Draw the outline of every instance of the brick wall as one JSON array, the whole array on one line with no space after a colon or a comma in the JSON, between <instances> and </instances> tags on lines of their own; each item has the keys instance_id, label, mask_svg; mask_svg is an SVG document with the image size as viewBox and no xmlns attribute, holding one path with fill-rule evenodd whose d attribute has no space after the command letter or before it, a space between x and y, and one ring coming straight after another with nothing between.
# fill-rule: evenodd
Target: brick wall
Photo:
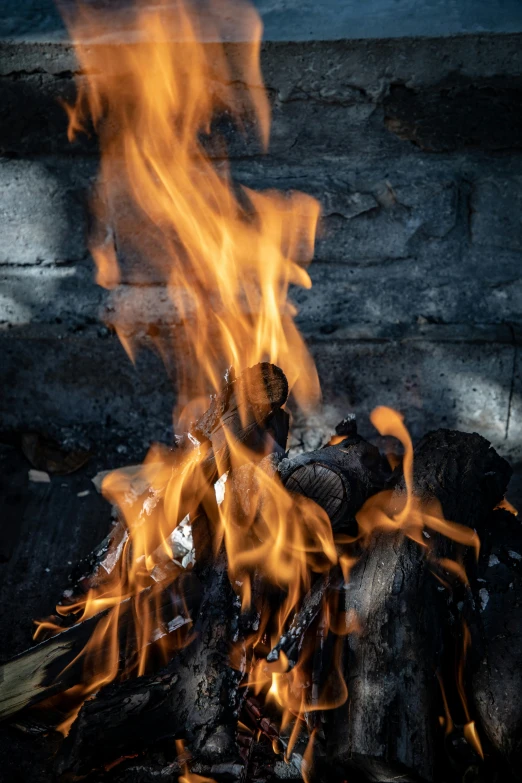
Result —
<instances>
[{"instance_id":1,"label":"brick wall","mask_svg":"<svg viewBox=\"0 0 522 783\"><path fill-rule=\"evenodd\" d=\"M452 426L481 432L511 458L522 459L521 425L522 383L520 358L522 225L522 50L520 36L469 36L453 38L265 44L262 67L274 110L271 152L262 157L253 138L242 139L223 122L237 179L252 187L298 188L317 196L324 210L312 273L313 289L292 292L299 309L298 321L317 361L324 392L325 410L295 425L295 436L311 447L348 411L357 412L362 432L372 431L366 416L376 404L389 404L403 411L415 437L430 427ZM87 197L98 167L95 139L66 143L64 114L56 99L74 95L74 59L68 44L0 45L0 363L3 392L0 404L3 430L24 427L87 434L90 438L132 437L141 442L167 434L176 386L152 350L144 350L133 368L111 331L101 325L100 314L111 322L104 291L96 286L86 243L89 222ZM141 322L134 327L147 346L151 327L162 328L173 319L163 291L148 280Z\"/></svg>"}]
</instances>

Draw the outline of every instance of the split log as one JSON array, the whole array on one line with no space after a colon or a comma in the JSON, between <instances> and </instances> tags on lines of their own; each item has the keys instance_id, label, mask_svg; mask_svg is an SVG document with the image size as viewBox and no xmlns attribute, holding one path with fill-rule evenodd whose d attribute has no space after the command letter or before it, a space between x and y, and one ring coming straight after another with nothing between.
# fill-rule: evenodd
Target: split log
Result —
<instances>
[{"instance_id":1,"label":"split log","mask_svg":"<svg viewBox=\"0 0 522 783\"><path fill-rule=\"evenodd\" d=\"M181 469L187 456L197 441L206 452L202 462L204 487L190 486L190 496L186 500L187 508L181 511L180 520L204 500L217 478L230 467L229 442L232 440L247 447L250 458L254 460L257 453L260 459L270 452L284 453L288 434L289 415L281 409L288 397L288 382L283 372L277 366L264 362L245 370L238 378L230 377L219 394L212 397L209 409L192 425L190 434L177 438L177 446L168 456L172 461L174 470ZM95 550L76 567L70 579L71 584L63 593L58 603L66 605L74 603L77 597L104 583L118 565L128 533L124 520L120 517L107 536ZM137 475L136 504L141 507L149 496L149 485ZM205 528L196 538L202 548L209 531ZM67 619L53 618L65 626L75 620L70 615ZM208 513L212 515L213 498L206 503Z\"/></svg>"},{"instance_id":2,"label":"split log","mask_svg":"<svg viewBox=\"0 0 522 783\"><path fill-rule=\"evenodd\" d=\"M211 565L207 563L205 570L213 576L207 585L207 577L202 577L208 596L208 610L204 599L196 626L197 640L185 650L179 653L169 667L160 675L165 698L154 702L152 722L156 725L159 714L163 727L158 736L183 736L190 744L191 751L198 758L217 760L234 755L233 729L237 716L239 673L230 669L228 663L228 644L245 621L239 622L239 603L231 591L224 563ZM62 769L70 769L76 774L88 769L95 760L89 758L94 734L104 736L103 747L96 750L96 762L100 763L100 749L102 760L125 754L125 750L132 749L136 732L132 725L124 729L127 721L149 724L148 707L139 708L139 716L121 714L115 723L112 714L119 700L120 705L128 699L134 704L133 693L145 694L147 686L138 680L132 685L112 686L101 691L95 699L86 703L73 727ZM357 489L355 479L352 492L342 495L352 518L369 493L383 487L383 474L378 451L355 435L335 447L323 450L328 463L338 470L344 469L343 487L350 488L350 466L356 474L362 487ZM244 470L240 467L229 479L234 493L242 495L242 502L248 495L248 485L243 495L240 491L243 477L249 485L252 471L250 465L245 465ZM311 599L301 611L310 616L308 624L314 619L321 601ZM280 458L277 452L265 458L266 470L274 473ZM216 568L221 575L220 589L215 593ZM146 747L151 740L147 732L140 747ZM184 718L178 722L172 717L167 717L171 711ZM158 677L150 681L156 694ZM338 460L328 453L333 450L338 453ZM216 643L222 647L218 655L215 651ZM323 592L316 587L313 594ZM216 418L220 410L216 404ZM157 737L157 726L152 736ZM228 600L223 599L228 591ZM209 619L205 621L206 611Z\"/></svg>"},{"instance_id":3,"label":"split log","mask_svg":"<svg viewBox=\"0 0 522 783\"><path fill-rule=\"evenodd\" d=\"M216 764L236 757L235 731L240 674L228 667L229 645L237 625L240 606L229 582L224 552L208 569L204 579L204 591L200 609L194 628L194 639L158 674L109 685L84 704L64 744L57 765L57 771L81 775L103 766L118 758L137 753L165 738L182 738L188 742L193 756Z\"/></svg>"},{"instance_id":4,"label":"split log","mask_svg":"<svg viewBox=\"0 0 522 783\"><path fill-rule=\"evenodd\" d=\"M283 483L287 490L307 497L313 500L326 511L330 519L334 532L356 533L355 514L370 496L383 489L389 470L386 462L381 456L377 448L366 441L356 433L355 421L350 420L351 425L349 434L337 444L323 447L319 450L281 461L278 468Z\"/></svg>"},{"instance_id":5,"label":"split log","mask_svg":"<svg viewBox=\"0 0 522 783\"><path fill-rule=\"evenodd\" d=\"M296 664L302 639L319 613L331 582L331 577L329 573L319 577L305 596L299 609L295 614L288 628L267 656L266 661L270 663L277 661L282 651L288 659L288 669L293 668Z\"/></svg>"},{"instance_id":6,"label":"split log","mask_svg":"<svg viewBox=\"0 0 522 783\"><path fill-rule=\"evenodd\" d=\"M345 595L345 610L356 611L362 630L346 637L343 666L349 695L347 704L328 715L328 755L341 769L357 768L371 781L434 781L438 708L440 693L436 673L441 664L449 618L444 590L432 575L429 557L418 544L399 533L376 532L354 568ZM414 456L414 493L424 502L439 500L446 519L473 527L482 527L491 511L503 497L512 470L479 435L440 430L429 434L419 443ZM447 551L448 543L431 534L436 555ZM404 482L400 479L394 491L398 502L404 494Z\"/></svg>"},{"instance_id":7,"label":"split log","mask_svg":"<svg viewBox=\"0 0 522 783\"><path fill-rule=\"evenodd\" d=\"M284 450L288 432L288 415L279 408L286 400L289 391L286 378L280 369L268 363L262 363L244 371L238 379L229 379L221 393L213 397L209 409L192 427L192 438L197 438L207 452L203 459L205 486L202 492L211 491L220 471L227 469L229 462L229 437L247 446L250 455L258 454L260 460L267 452ZM103 613L84 623L71 625L77 618L72 614L65 616L52 616L55 623L65 628L71 626L65 635L59 634L32 648L3 666L0 671L4 678L0 691L0 717L7 717L20 709L64 690L81 679L81 662L62 671L80 653ZM124 522L120 519L102 544L76 570L73 586L64 592L60 603L69 604L82 594L103 584L118 565L128 535ZM198 552L198 570L204 567L206 553L211 547L211 533L206 521L206 516L196 511L193 521L194 542ZM127 607L138 600L145 605L147 592L156 590L157 586L151 578L151 586L145 589L140 596L120 605L122 621L121 633L126 635L128 630ZM137 502L142 504L148 496L148 486L140 487ZM216 511L215 496L208 502L209 514ZM188 446L180 449L180 463ZM197 494L197 488L189 487L191 493ZM101 649L99 658L103 660L105 650Z\"/></svg>"},{"instance_id":8,"label":"split log","mask_svg":"<svg viewBox=\"0 0 522 783\"><path fill-rule=\"evenodd\" d=\"M522 762L522 523L506 510L497 509L491 514L484 528L479 564L473 586L478 610L471 625L471 648L468 655L471 672L471 686L475 710L482 729L490 744L515 777L520 773Z\"/></svg>"},{"instance_id":9,"label":"split log","mask_svg":"<svg viewBox=\"0 0 522 783\"><path fill-rule=\"evenodd\" d=\"M101 620L105 618L111 610L107 610L73 626L20 654L0 667L0 721L28 707L66 690L82 680L83 659L81 653ZM121 653L130 647L131 654L139 652L136 642L135 625L135 612L138 603L141 617L149 615L155 624L155 632L152 636L156 639L173 633L181 628L189 629L196 618L201 596L201 585L196 575L187 573L174 585L145 589L138 597L125 599L118 607L118 633ZM104 665L112 640L106 637L90 657L89 664L92 676L96 675L98 668ZM122 659L121 664L123 668L127 661Z\"/></svg>"}]
</instances>

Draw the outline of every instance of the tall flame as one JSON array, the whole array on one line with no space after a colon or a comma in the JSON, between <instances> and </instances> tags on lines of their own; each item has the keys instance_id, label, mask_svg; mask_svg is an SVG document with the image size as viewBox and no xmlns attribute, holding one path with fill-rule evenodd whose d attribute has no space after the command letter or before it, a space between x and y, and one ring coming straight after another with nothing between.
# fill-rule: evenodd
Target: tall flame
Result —
<instances>
[{"instance_id":1,"label":"tall flame","mask_svg":"<svg viewBox=\"0 0 522 783\"><path fill-rule=\"evenodd\" d=\"M226 142L218 133L217 121L224 115L241 129L254 128L264 150L269 140L270 108L260 72L261 21L252 7L242 3L211 4L197 15L185 2L174 5L163 0L151 11L137 2L132 27L139 42L100 44L117 23L111 14L82 6L66 16L82 71L76 106L68 107L70 139L91 123L100 139L101 163L96 210L99 226L90 244L99 284L114 291L111 320L131 357L137 349L131 332L140 321L154 319L158 313L144 312L144 287L123 285L145 281L166 285L169 301L163 320L183 325L183 329L166 329L156 338L161 351L176 360L176 384L181 402L221 389L224 370L229 366L240 368L265 360L281 365L301 402L319 397L315 367L293 322L295 311L286 298L290 284L311 287L304 265L312 259L319 204L304 193L257 192L233 183L226 161ZM246 42L229 49L222 43L203 44L202 40L223 41L223 9L234 15L236 32Z\"/></svg>"},{"instance_id":2,"label":"tall flame","mask_svg":"<svg viewBox=\"0 0 522 783\"><path fill-rule=\"evenodd\" d=\"M64 12L81 66L76 105L68 107L70 139L93 128L100 140L101 166L93 207L97 221L90 246L97 270L97 283L112 291L110 320L132 360L138 350L137 325L145 328L168 365L174 362L178 400L175 417L196 415L194 400L220 392L225 371L232 366L239 370L267 360L282 367L298 404L305 406L320 398L316 369L294 322L295 310L288 300L290 285L311 286L305 267L312 257L319 211L318 202L303 193L257 192L234 182L226 158L226 139L218 132L223 116L248 134L254 127L263 150L269 140L270 108L260 73L261 22L252 7L226 0L227 15L210 2L204 20L181 1L175 5L162 0L151 10L137 2L133 10L132 31L119 34L117 17L90 5ZM106 477L103 493L120 508L124 531L114 553L115 560L102 580L58 611L80 621L104 612L83 654L86 680L68 695L77 703L117 676L121 666L120 622L125 611L134 617L136 655L129 665L137 675L146 671L150 646L160 640L166 658L192 638L191 632L167 634L163 626L160 588L182 583L184 568L175 562L172 535L179 525L190 524L209 493L205 461L210 445L194 441L181 455L155 447L137 473L149 489L145 500L133 491L134 476L122 470ZM222 425L228 460L214 456L221 496L209 516L213 552L225 547L230 578L245 610L251 605L255 573L279 588L283 597L275 618L264 615L248 644L251 650L276 642L317 574L325 574L338 564L346 582L355 561L334 537L328 516L313 501L288 494L272 470ZM324 600L314 639L304 646L297 665L289 671L283 654L275 666L254 657L248 685L282 707L282 728L291 730L285 753L289 758L306 724L310 739L302 757L304 777L308 774L316 733L313 712L338 706L349 696L342 672L342 634L359 632L357 617L344 613L344 626L338 621L339 609ZM479 550L475 532L444 520L440 509L423 507L413 493L413 447L401 416L392 410L379 407L371 418L380 433L398 437L404 447L405 494L402 503L385 492L370 500L358 514L359 540L363 545L375 530L401 531L426 548L425 527ZM322 693L314 673L329 630L337 636ZM234 18L241 44L226 47L222 18ZM249 465L248 499L233 489L238 469ZM40 624L37 634L61 630L48 621ZM190 626L189 606L181 624ZM197 780L186 768L183 780ZM66 732L74 714L62 728Z\"/></svg>"}]
</instances>

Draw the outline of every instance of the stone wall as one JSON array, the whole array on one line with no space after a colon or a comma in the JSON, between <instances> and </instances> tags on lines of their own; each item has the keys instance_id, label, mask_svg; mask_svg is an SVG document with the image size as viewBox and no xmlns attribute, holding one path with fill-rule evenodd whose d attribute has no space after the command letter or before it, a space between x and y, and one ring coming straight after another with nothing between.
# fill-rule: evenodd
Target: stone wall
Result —
<instances>
[{"instance_id":1,"label":"stone wall","mask_svg":"<svg viewBox=\"0 0 522 783\"><path fill-rule=\"evenodd\" d=\"M298 322L318 363L325 403L323 411L296 425L296 436L311 446L348 411L357 412L362 432L372 432L367 416L377 403L400 408L415 438L430 427L451 426L482 432L510 457L521 460L522 366L520 354L522 315L522 35L470 35L456 38L265 43L262 54L263 70L274 112L270 154L262 156L253 138L243 139L223 122L220 129L228 138L237 180L254 187L298 188L320 199L324 213L315 258L310 270L314 288L292 292L299 309ZM81 139L69 146L65 136L65 116L56 99L74 96L74 58L69 44L0 44L0 362L3 392L0 404L3 430L29 427L84 433L93 438L134 436L139 442L166 435L175 394L169 375L151 349L142 351L134 368L113 333L100 323L100 312L111 324L104 291L95 285L86 240L89 226L88 195L98 167L95 139ZM136 327L147 345L152 328L162 328L171 318L161 290L151 280L144 294L155 302ZM230 45L232 57L241 44Z\"/></svg>"}]
</instances>

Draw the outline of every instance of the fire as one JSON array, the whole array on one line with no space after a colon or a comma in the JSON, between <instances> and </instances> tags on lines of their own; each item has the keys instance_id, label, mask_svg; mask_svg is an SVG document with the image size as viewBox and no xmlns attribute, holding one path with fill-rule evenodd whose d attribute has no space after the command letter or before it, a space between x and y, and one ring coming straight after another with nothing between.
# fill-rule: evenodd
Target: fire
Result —
<instances>
[{"instance_id":1,"label":"fire","mask_svg":"<svg viewBox=\"0 0 522 783\"><path fill-rule=\"evenodd\" d=\"M131 360L137 353L136 324L149 325L159 314L142 311L148 286L163 286L169 302L159 327L147 330L167 365L174 365L179 400L173 418L182 428L206 407L201 401L222 391L224 373L232 367L239 371L267 361L282 367L297 405L308 406L320 399L315 366L294 323L295 309L287 300L290 285L311 286L305 267L312 258L320 205L303 193L256 192L234 182L225 158L226 142L217 134L217 119L224 114L243 130L255 126L262 150L269 141L270 108L260 72L261 23L251 6L229 6L246 43L227 49L219 15L209 15L204 24L187 5L159 2L151 12L138 3L134 9L132 41L109 39L117 25L110 13L82 5L65 14L81 69L77 103L68 107L70 139L91 127L100 138L101 166L93 209L98 223L90 244L100 285L112 291L111 322ZM183 602L183 577L189 567L175 561L173 532L191 524L205 508L214 555L225 549L230 579L244 611L253 605L253 581L258 573L284 596L274 618L262 614L257 632L245 643L252 656L247 685L279 706L282 729L291 732L284 753L289 759L303 731L309 735L301 760L304 777L309 772L316 729L312 713L341 705L349 696L342 672L342 635L360 632L358 617L340 613L328 599L323 601L314 638L306 644L292 669L283 653L275 664L266 662L266 651L275 645L312 584L338 566L346 583L356 559L345 549L353 540L335 538L327 514L311 500L287 493L269 459L270 445L263 454L241 443L224 423L222 447L208 471L209 443L191 436L183 450L152 449L137 474L148 489L145 499L133 490L133 477L126 471L114 471L103 483L104 496L119 507L125 530L110 570L84 595L57 609L77 622L104 613L83 653L84 681L70 695L78 704L122 673L146 673L151 652L160 649L165 660L192 638L189 605L175 634L165 628L161 610L161 590L174 586ZM413 445L400 414L380 407L371 415L378 432L398 438L404 448L405 490L401 498L387 491L370 499L356 517L362 546L376 530L400 531L428 550L424 531L440 533L479 552L476 532L445 520L439 507L423 505L413 491ZM314 671L329 632L336 636L327 681L321 690ZM121 640L123 614L132 615L134 639ZM61 628L46 620L36 634L56 632ZM237 481L246 470L249 490L243 494ZM182 781L203 781L185 768ZM66 732L75 716L73 712L61 729ZM135 653L128 660L126 642Z\"/></svg>"},{"instance_id":2,"label":"fire","mask_svg":"<svg viewBox=\"0 0 522 783\"><path fill-rule=\"evenodd\" d=\"M135 42L92 45L94 39L104 40L117 23L110 14L86 6L66 15L82 71L77 103L68 109L70 138L91 124L100 139L101 167L95 212L102 226L90 241L99 284L114 291L112 322L132 358L138 346L126 327L143 320L143 287L126 288L123 305L121 282L134 283L145 278L166 285L170 301L169 316L184 328L167 330L156 338L160 352L174 358L180 403L220 390L226 367L246 367L265 360L281 365L300 400L308 402L320 394L315 368L293 321L295 310L286 299L290 284L311 287L304 265L312 259L319 204L304 193L257 192L233 183L229 166L211 159L211 152L223 158L227 147L214 128L217 117L226 113L239 127L255 126L261 149L267 149L271 112L260 72L261 22L252 7L226 2L244 43L229 52L223 43L203 44L203 40L223 41L225 31L220 27L218 10L204 22L188 5L160 2L152 12L138 2L134 9ZM126 258L139 259L139 272L121 268L115 250L115 242ZM110 216L100 205L110 205Z\"/></svg>"},{"instance_id":3,"label":"fire","mask_svg":"<svg viewBox=\"0 0 522 783\"><path fill-rule=\"evenodd\" d=\"M63 9L81 68L76 105L67 107L71 142L79 132L94 130L100 141L101 162L96 195L92 206L97 226L89 243L100 285L112 291L110 322L132 360L139 348L134 327L157 314L143 311L145 289L137 283L146 278L163 287L169 296L165 321L174 325L152 331L157 350L175 370L178 402L173 418L182 426L205 407L200 400L221 390L226 368L240 369L268 361L283 367L298 404L311 404L320 397L316 370L293 320L296 311L287 299L290 285L311 286L305 267L312 257L320 205L304 193L257 192L235 183L224 159L226 144L214 127L223 114L242 129L254 127L262 150L269 142L270 108L260 72L261 23L253 7L227 3L242 45L226 48L221 9L203 19L187 5L161 2L151 10L137 1L133 9L133 35L127 42L121 34L107 40L119 24L111 13L81 4ZM129 474L117 471L104 480L103 494L119 507L126 530L112 568L96 587L57 610L78 622L105 612L83 654L86 674L94 656L97 673L76 689L83 699L116 676L125 657L119 633L122 602L128 602L134 618L136 660L125 660L125 669L144 674L153 639L165 645L165 658L172 654L172 634L163 634L155 581L164 586L179 579L182 568L173 568L172 533L183 520L192 520L208 489L205 459L209 446L193 438L193 447L180 455L152 450L139 473L150 489L147 502L134 502ZM324 569L336 556L328 519L309 503L295 504L277 481L258 470L259 492L266 494L265 513L236 525L227 492L212 534L214 551L226 545L231 576L238 582L244 607L250 603L250 575L262 560L267 563L267 577L289 591L287 614L309 584L309 568ZM251 461L253 456L226 431L227 460L216 459L217 476ZM36 635L61 630L48 620L39 625ZM128 268L128 259L139 260L138 272ZM263 543L251 550L253 534Z\"/></svg>"}]
</instances>

